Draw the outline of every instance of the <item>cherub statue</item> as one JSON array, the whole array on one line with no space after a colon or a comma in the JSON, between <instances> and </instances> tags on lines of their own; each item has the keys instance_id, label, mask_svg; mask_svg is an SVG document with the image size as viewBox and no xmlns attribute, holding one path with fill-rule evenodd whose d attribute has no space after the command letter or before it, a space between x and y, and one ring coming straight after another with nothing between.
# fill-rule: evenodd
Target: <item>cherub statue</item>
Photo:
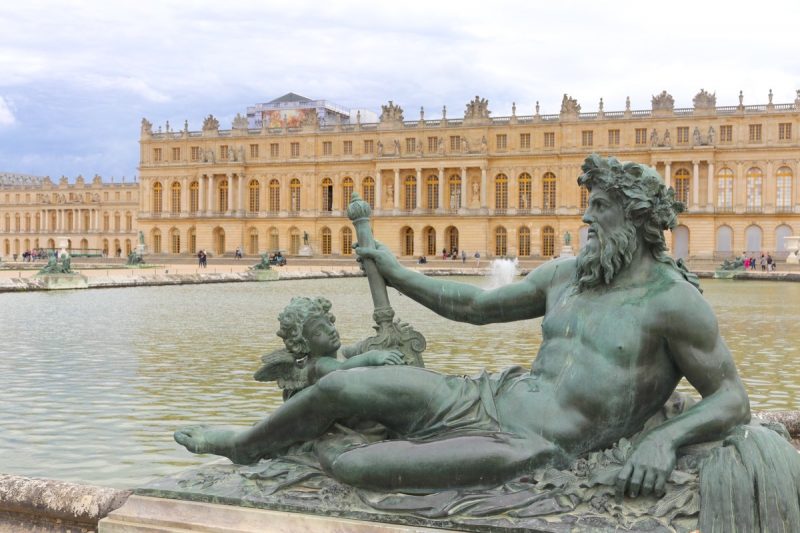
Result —
<instances>
[{"instance_id":1,"label":"cherub statue","mask_svg":"<svg viewBox=\"0 0 800 533\"><path fill-rule=\"evenodd\" d=\"M346 347L341 351L349 357L343 361L336 359L341 345L338 333L334 325L335 317L329 312L332 305L330 301L325 298L294 297L279 316L280 328L276 334L284 340L284 347L262 357L263 366L255 373L254 378L259 381L277 381L279 387L283 389L284 401L299 391L315 383L324 376L335 370L369 366L392 365L403 365L403 354L397 350L369 350L362 353L354 353L353 347Z\"/></svg>"}]
</instances>

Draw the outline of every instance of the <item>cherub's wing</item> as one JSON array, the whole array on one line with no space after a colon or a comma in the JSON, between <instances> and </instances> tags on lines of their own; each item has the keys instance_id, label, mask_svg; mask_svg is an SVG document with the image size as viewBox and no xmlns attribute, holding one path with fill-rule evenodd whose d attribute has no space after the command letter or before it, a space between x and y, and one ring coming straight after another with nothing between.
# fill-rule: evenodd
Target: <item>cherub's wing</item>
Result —
<instances>
[{"instance_id":1,"label":"cherub's wing","mask_svg":"<svg viewBox=\"0 0 800 533\"><path fill-rule=\"evenodd\" d=\"M308 386L308 371L306 367L301 367L297 362L292 354L284 349L280 349L262 357L262 366L254 375L254 380L265 382L276 381L279 387L283 389L299 390Z\"/></svg>"}]
</instances>

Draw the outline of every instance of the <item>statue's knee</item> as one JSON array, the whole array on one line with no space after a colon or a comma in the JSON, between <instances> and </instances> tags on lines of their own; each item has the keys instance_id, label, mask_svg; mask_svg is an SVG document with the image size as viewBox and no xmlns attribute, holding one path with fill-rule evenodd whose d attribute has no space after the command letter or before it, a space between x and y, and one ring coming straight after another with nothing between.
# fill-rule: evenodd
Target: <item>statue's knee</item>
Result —
<instances>
[{"instance_id":1,"label":"statue's knee","mask_svg":"<svg viewBox=\"0 0 800 533\"><path fill-rule=\"evenodd\" d=\"M335 479L346 484L354 486L363 486L369 484L369 474L375 470L377 465L373 464L368 464L363 455L357 451L349 451L341 454L334 460L330 466L331 473Z\"/></svg>"}]
</instances>

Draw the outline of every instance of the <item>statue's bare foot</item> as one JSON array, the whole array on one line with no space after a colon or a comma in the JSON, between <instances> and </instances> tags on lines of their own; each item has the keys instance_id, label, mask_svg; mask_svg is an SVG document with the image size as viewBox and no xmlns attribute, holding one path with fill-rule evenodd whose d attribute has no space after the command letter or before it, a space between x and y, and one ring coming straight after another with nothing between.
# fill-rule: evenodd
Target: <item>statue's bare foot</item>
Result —
<instances>
[{"instance_id":1,"label":"statue's bare foot","mask_svg":"<svg viewBox=\"0 0 800 533\"><path fill-rule=\"evenodd\" d=\"M239 464L251 464L258 461L259 457L242 449L237 444L236 431L227 429L217 429L204 426L189 426L175 431L174 436L175 441L187 448L190 452L198 454L213 454L227 457L233 462Z\"/></svg>"}]
</instances>

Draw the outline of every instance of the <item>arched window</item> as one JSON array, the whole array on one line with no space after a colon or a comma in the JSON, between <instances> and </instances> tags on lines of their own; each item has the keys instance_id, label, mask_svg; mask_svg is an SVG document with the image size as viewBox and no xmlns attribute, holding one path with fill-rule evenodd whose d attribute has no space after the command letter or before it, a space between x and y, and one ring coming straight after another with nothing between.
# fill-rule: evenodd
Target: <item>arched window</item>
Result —
<instances>
[{"instance_id":1,"label":"arched window","mask_svg":"<svg viewBox=\"0 0 800 533\"><path fill-rule=\"evenodd\" d=\"M786 244L784 238L792 236L792 229L787 225L783 224L776 227L775 232L776 252L787 252Z\"/></svg>"},{"instance_id":2,"label":"arched window","mask_svg":"<svg viewBox=\"0 0 800 533\"><path fill-rule=\"evenodd\" d=\"M552 257L555 253L555 232L553 228L549 226L542 227L542 255L545 257Z\"/></svg>"},{"instance_id":3,"label":"arched window","mask_svg":"<svg viewBox=\"0 0 800 533\"><path fill-rule=\"evenodd\" d=\"M716 251L723 254L729 254L732 250L733 233L731 228L726 225L718 227L716 234Z\"/></svg>"},{"instance_id":4,"label":"arched window","mask_svg":"<svg viewBox=\"0 0 800 533\"><path fill-rule=\"evenodd\" d=\"M155 213L161 213L163 208L163 187L160 182L156 181L153 185L152 192L153 193L152 200L152 211Z\"/></svg>"},{"instance_id":5,"label":"arched window","mask_svg":"<svg viewBox=\"0 0 800 533\"><path fill-rule=\"evenodd\" d=\"M25 225L24 229L27 233L31 231L31 216L28 212L25 215ZM90 229L89 224L89 211L84 211L84 227L85 231Z\"/></svg>"},{"instance_id":6,"label":"arched window","mask_svg":"<svg viewBox=\"0 0 800 533\"><path fill-rule=\"evenodd\" d=\"M751 167L746 174L746 204L747 210L754 211L760 210L762 206L762 171L756 167Z\"/></svg>"},{"instance_id":7,"label":"arched window","mask_svg":"<svg viewBox=\"0 0 800 533\"><path fill-rule=\"evenodd\" d=\"M532 195L532 191L531 187L532 181L530 174L526 173L521 173L518 178L518 186L519 190L518 197L518 207L521 211L526 212L531 209Z\"/></svg>"},{"instance_id":8,"label":"arched window","mask_svg":"<svg viewBox=\"0 0 800 533\"><path fill-rule=\"evenodd\" d=\"M518 229L518 257L526 257L531 255L531 233L529 227L522 227Z\"/></svg>"},{"instance_id":9,"label":"arched window","mask_svg":"<svg viewBox=\"0 0 800 533\"><path fill-rule=\"evenodd\" d=\"M683 225L678 225L672 230L673 242L673 251L672 256L677 259L684 259L688 257L689 253L689 228Z\"/></svg>"},{"instance_id":10,"label":"arched window","mask_svg":"<svg viewBox=\"0 0 800 533\"><path fill-rule=\"evenodd\" d=\"M226 238L224 229L220 227L216 227L213 231L214 252L221 257L225 253L226 247Z\"/></svg>"},{"instance_id":11,"label":"arched window","mask_svg":"<svg viewBox=\"0 0 800 533\"><path fill-rule=\"evenodd\" d=\"M322 211L332 211L333 205L333 181L329 178L323 178L321 185Z\"/></svg>"},{"instance_id":12,"label":"arched window","mask_svg":"<svg viewBox=\"0 0 800 533\"><path fill-rule=\"evenodd\" d=\"M279 250L280 248L279 232L277 228L271 227L269 230L269 250Z\"/></svg>"},{"instance_id":13,"label":"arched window","mask_svg":"<svg viewBox=\"0 0 800 533\"><path fill-rule=\"evenodd\" d=\"M689 175L689 170L682 168L676 171L674 175L674 187L676 200L681 201L684 205L688 205L689 191L690 180Z\"/></svg>"},{"instance_id":14,"label":"arched window","mask_svg":"<svg viewBox=\"0 0 800 533\"><path fill-rule=\"evenodd\" d=\"M426 208L430 210L438 209L439 205L439 180L437 175L429 175L426 180Z\"/></svg>"},{"instance_id":15,"label":"arched window","mask_svg":"<svg viewBox=\"0 0 800 533\"><path fill-rule=\"evenodd\" d=\"M328 227L323 227L321 231L321 237L322 251L321 249L323 255L330 255L332 252L332 246L331 231Z\"/></svg>"},{"instance_id":16,"label":"arched window","mask_svg":"<svg viewBox=\"0 0 800 533\"><path fill-rule=\"evenodd\" d=\"M247 253L251 255L257 255L259 251L259 243L258 230L252 226L249 230L248 248Z\"/></svg>"},{"instance_id":17,"label":"arched window","mask_svg":"<svg viewBox=\"0 0 800 533\"><path fill-rule=\"evenodd\" d=\"M273 213L277 213L280 209L280 183L278 179L271 179L269 183L269 211Z\"/></svg>"},{"instance_id":18,"label":"arched window","mask_svg":"<svg viewBox=\"0 0 800 533\"><path fill-rule=\"evenodd\" d=\"M295 212L299 212L301 208L301 187L300 180L294 177L290 182L290 211Z\"/></svg>"},{"instance_id":19,"label":"arched window","mask_svg":"<svg viewBox=\"0 0 800 533\"><path fill-rule=\"evenodd\" d=\"M457 174L454 174L449 177L448 183L449 189L449 209L453 210L460 209L462 205L461 198L461 176Z\"/></svg>"},{"instance_id":20,"label":"arched window","mask_svg":"<svg viewBox=\"0 0 800 533\"><path fill-rule=\"evenodd\" d=\"M130 212L126 212L125 217L125 230L129 232L132 231L132 215Z\"/></svg>"},{"instance_id":21,"label":"arched window","mask_svg":"<svg viewBox=\"0 0 800 533\"><path fill-rule=\"evenodd\" d=\"M88 240L84 238L85 239L81 239L80 243L80 247L81 251L85 253L88 252ZM29 248L28 241L27 239L25 242L25 248L27 249Z\"/></svg>"},{"instance_id":22,"label":"arched window","mask_svg":"<svg viewBox=\"0 0 800 533\"><path fill-rule=\"evenodd\" d=\"M341 251L342 255L347 256L352 255L353 251L352 244L353 246L353 235L351 227L343 227L341 234L341 239L342 247Z\"/></svg>"},{"instance_id":23,"label":"arched window","mask_svg":"<svg viewBox=\"0 0 800 533\"><path fill-rule=\"evenodd\" d=\"M160 254L162 250L161 241L161 233L159 229L155 227L151 234L151 240L153 253Z\"/></svg>"},{"instance_id":24,"label":"arched window","mask_svg":"<svg viewBox=\"0 0 800 533\"><path fill-rule=\"evenodd\" d=\"M171 184L171 213L181 213L181 184L176 181Z\"/></svg>"},{"instance_id":25,"label":"arched window","mask_svg":"<svg viewBox=\"0 0 800 533\"><path fill-rule=\"evenodd\" d=\"M6 233L11 231L11 218L10 214L7 213L5 216L5 225L4 229ZM55 229L55 224L53 224L53 229Z\"/></svg>"},{"instance_id":26,"label":"arched window","mask_svg":"<svg viewBox=\"0 0 800 533\"><path fill-rule=\"evenodd\" d=\"M20 233L21 227L21 219L19 213L15 213L15 231ZM68 213L69 230L73 230L73 213L71 209Z\"/></svg>"},{"instance_id":27,"label":"arched window","mask_svg":"<svg viewBox=\"0 0 800 533\"><path fill-rule=\"evenodd\" d=\"M125 242L125 256L127 256L131 254L132 248L131 240L130 239L126 239Z\"/></svg>"},{"instance_id":28,"label":"arched window","mask_svg":"<svg viewBox=\"0 0 800 533\"><path fill-rule=\"evenodd\" d=\"M362 183L362 194L363 200L367 202L369 206L373 209L375 208L375 180L371 177L366 177Z\"/></svg>"},{"instance_id":29,"label":"arched window","mask_svg":"<svg viewBox=\"0 0 800 533\"><path fill-rule=\"evenodd\" d=\"M189 188L190 200L190 204L189 209L191 213L196 213L199 209L199 181L191 181Z\"/></svg>"},{"instance_id":30,"label":"arched window","mask_svg":"<svg viewBox=\"0 0 800 533\"><path fill-rule=\"evenodd\" d=\"M402 238L402 254L405 256L414 256L414 231L409 227L404 227L401 232Z\"/></svg>"},{"instance_id":31,"label":"arched window","mask_svg":"<svg viewBox=\"0 0 800 533\"><path fill-rule=\"evenodd\" d=\"M459 232L457 228L453 226L448 226L445 231L445 245L448 252L451 252L459 249Z\"/></svg>"},{"instance_id":32,"label":"arched window","mask_svg":"<svg viewBox=\"0 0 800 533\"><path fill-rule=\"evenodd\" d=\"M218 191L218 211L225 213L228 209L228 195L229 189L228 180L224 179L220 181Z\"/></svg>"},{"instance_id":33,"label":"arched window","mask_svg":"<svg viewBox=\"0 0 800 533\"><path fill-rule=\"evenodd\" d=\"M181 242L179 230L176 228L170 229L170 250L172 254L179 254L181 251Z\"/></svg>"},{"instance_id":34,"label":"arched window","mask_svg":"<svg viewBox=\"0 0 800 533\"><path fill-rule=\"evenodd\" d=\"M404 184L405 193L404 204L404 209L408 210L412 210L416 208L417 204L416 198L417 192L417 181L415 176L410 175L406 177ZM412 253L407 255L413 255Z\"/></svg>"},{"instance_id":35,"label":"arched window","mask_svg":"<svg viewBox=\"0 0 800 533\"><path fill-rule=\"evenodd\" d=\"M196 237L196 229L193 227L188 230L188 234L187 234L189 246L187 251L192 254L197 254Z\"/></svg>"},{"instance_id":36,"label":"arched window","mask_svg":"<svg viewBox=\"0 0 800 533\"><path fill-rule=\"evenodd\" d=\"M289 237L290 239L289 245L290 243L290 255L296 255L299 253L300 245L300 231L294 227L290 229Z\"/></svg>"},{"instance_id":37,"label":"arched window","mask_svg":"<svg viewBox=\"0 0 800 533\"><path fill-rule=\"evenodd\" d=\"M74 230L74 214L72 210L66 210L66 231L70 232ZM15 231L19 231L19 225L20 227L19 218L19 214L15 214ZM119 215L117 214L114 216L118 219ZM116 231L119 231L119 228L117 226Z\"/></svg>"},{"instance_id":38,"label":"arched window","mask_svg":"<svg viewBox=\"0 0 800 533\"><path fill-rule=\"evenodd\" d=\"M436 234L435 229L429 226L424 229L423 232L425 245L425 249L426 255L432 256L436 256L437 252L436 239Z\"/></svg>"},{"instance_id":39,"label":"arched window","mask_svg":"<svg viewBox=\"0 0 800 533\"><path fill-rule=\"evenodd\" d=\"M793 174L789 167L783 166L778 169L776 173L776 208L780 211L789 211L791 208L792 186Z\"/></svg>"},{"instance_id":40,"label":"arched window","mask_svg":"<svg viewBox=\"0 0 800 533\"><path fill-rule=\"evenodd\" d=\"M580 211L583 212L588 208L588 203L589 193L588 188L584 186L579 186L580 194Z\"/></svg>"},{"instance_id":41,"label":"arched window","mask_svg":"<svg viewBox=\"0 0 800 533\"><path fill-rule=\"evenodd\" d=\"M495 229L495 256L500 257L506 256L508 254L507 243L507 231L504 227L500 226Z\"/></svg>"},{"instance_id":42,"label":"arched window","mask_svg":"<svg viewBox=\"0 0 800 533\"><path fill-rule=\"evenodd\" d=\"M543 175L542 182L543 204L543 210L547 212L552 212L556 206L556 177L552 172L548 172Z\"/></svg>"},{"instance_id":43,"label":"arched window","mask_svg":"<svg viewBox=\"0 0 800 533\"><path fill-rule=\"evenodd\" d=\"M110 231L110 214L107 212L103 214L103 230L107 232ZM51 215L51 227L52 229L56 228L56 221L54 212L52 217Z\"/></svg>"},{"instance_id":44,"label":"arched window","mask_svg":"<svg viewBox=\"0 0 800 533\"><path fill-rule=\"evenodd\" d=\"M756 225L751 225L745 229L745 252L758 252L763 249L762 238L763 233L761 228Z\"/></svg>"},{"instance_id":45,"label":"arched window","mask_svg":"<svg viewBox=\"0 0 800 533\"><path fill-rule=\"evenodd\" d=\"M495 209L504 210L508 208L508 177L504 174L498 174L495 178Z\"/></svg>"},{"instance_id":46,"label":"arched window","mask_svg":"<svg viewBox=\"0 0 800 533\"><path fill-rule=\"evenodd\" d=\"M342 182L342 205L344 210L350 204L354 187L354 181L349 177L345 177Z\"/></svg>"},{"instance_id":47,"label":"arched window","mask_svg":"<svg viewBox=\"0 0 800 533\"><path fill-rule=\"evenodd\" d=\"M109 252L109 243L108 239L103 239L102 242L102 253L106 256L110 257Z\"/></svg>"},{"instance_id":48,"label":"arched window","mask_svg":"<svg viewBox=\"0 0 800 533\"><path fill-rule=\"evenodd\" d=\"M730 210L732 208L734 173L730 168L724 167L718 171L717 202L717 208L724 210Z\"/></svg>"},{"instance_id":49,"label":"arched window","mask_svg":"<svg viewBox=\"0 0 800 533\"><path fill-rule=\"evenodd\" d=\"M114 231L116 232L120 232L121 230L121 216L119 212L115 212L114 215ZM69 222L70 228L72 224L71 220L70 219Z\"/></svg>"},{"instance_id":50,"label":"arched window","mask_svg":"<svg viewBox=\"0 0 800 533\"><path fill-rule=\"evenodd\" d=\"M256 213L260 211L260 185L258 180L252 179L249 183L248 187L249 191L249 196L248 209L250 213Z\"/></svg>"}]
</instances>

